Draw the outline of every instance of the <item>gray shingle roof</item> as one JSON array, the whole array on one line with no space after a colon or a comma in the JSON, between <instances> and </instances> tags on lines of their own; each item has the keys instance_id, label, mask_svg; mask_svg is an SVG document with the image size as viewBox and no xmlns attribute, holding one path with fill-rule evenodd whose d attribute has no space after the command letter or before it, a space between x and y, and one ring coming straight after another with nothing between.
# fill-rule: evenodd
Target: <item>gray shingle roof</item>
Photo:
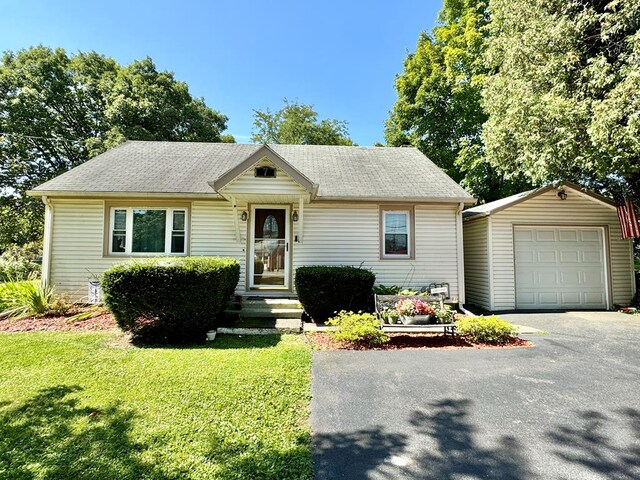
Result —
<instances>
[{"instance_id":1,"label":"gray shingle roof","mask_svg":"<svg viewBox=\"0 0 640 480\"><path fill-rule=\"evenodd\" d=\"M261 145L209 143L129 141L96 157L77 167L35 188L34 194L65 192L76 192L80 194L97 193L209 194L217 196L208 182L212 182L261 148ZM405 198L430 200L475 202L471 196L417 149L413 148L288 145L268 145L294 167L319 186L318 198L400 199Z\"/></svg>"}]
</instances>

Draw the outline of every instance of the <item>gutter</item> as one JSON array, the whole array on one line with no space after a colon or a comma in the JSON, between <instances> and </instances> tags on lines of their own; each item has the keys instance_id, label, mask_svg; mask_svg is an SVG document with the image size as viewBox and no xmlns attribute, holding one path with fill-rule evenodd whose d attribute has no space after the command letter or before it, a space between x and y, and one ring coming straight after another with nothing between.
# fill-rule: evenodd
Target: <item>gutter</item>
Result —
<instances>
[{"instance_id":1,"label":"gutter","mask_svg":"<svg viewBox=\"0 0 640 480\"><path fill-rule=\"evenodd\" d=\"M180 199L184 200L195 199L199 199L218 200L225 201L225 199L216 193L188 193L170 192L166 193L158 192L111 192L89 191L56 191L34 190L28 190L27 195L33 197L48 197L73 198L116 198L120 199L135 198L142 198L149 199L153 198L164 199Z\"/></svg>"}]
</instances>

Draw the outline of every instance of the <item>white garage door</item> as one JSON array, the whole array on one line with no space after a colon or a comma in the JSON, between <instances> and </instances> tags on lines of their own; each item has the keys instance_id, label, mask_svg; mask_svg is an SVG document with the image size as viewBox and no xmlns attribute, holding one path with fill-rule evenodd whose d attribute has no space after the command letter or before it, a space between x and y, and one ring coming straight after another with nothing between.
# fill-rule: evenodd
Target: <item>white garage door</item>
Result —
<instances>
[{"instance_id":1,"label":"white garage door","mask_svg":"<svg viewBox=\"0 0 640 480\"><path fill-rule=\"evenodd\" d=\"M604 238L602 229L593 227L533 227L515 226L514 231L514 243L516 286L516 305L518 309L563 309L567 308L590 309L607 309L607 282L604 251Z\"/></svg>"}]
</instances>

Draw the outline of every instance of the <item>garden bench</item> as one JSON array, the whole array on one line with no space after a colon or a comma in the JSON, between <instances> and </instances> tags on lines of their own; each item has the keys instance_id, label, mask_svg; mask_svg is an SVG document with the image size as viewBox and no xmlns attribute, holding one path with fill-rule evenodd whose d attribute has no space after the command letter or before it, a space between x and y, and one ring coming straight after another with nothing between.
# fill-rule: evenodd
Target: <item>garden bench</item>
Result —
<instances>
[{"instance_id":1,"label":"garden bench","mask_svg":"<svg viewBox=\"0 0 640 480\"><path fill-rule=\"evenodd\" d=\"M378 318L382 319L381 313L385 310L392 310L399 299L411 299L415 298L425 302L440 302L442 308L444 308L444 300L443 296L427 295L429 296L419 295L380 295L374 294L375 310ZM436 331L442 328L445 335L455 336L455 332L457 328L457 323L449 323L445 324L413 325L397 324L399 325L388 324L383 324L383 330L398 329L404 331L425 332L432 331Z\"/></svg>"}]
</instances>

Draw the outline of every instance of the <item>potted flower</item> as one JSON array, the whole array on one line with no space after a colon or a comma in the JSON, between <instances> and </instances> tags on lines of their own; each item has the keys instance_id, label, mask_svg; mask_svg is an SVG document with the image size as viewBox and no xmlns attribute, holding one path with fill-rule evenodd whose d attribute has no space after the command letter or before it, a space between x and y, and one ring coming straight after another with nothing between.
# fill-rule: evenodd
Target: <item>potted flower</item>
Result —
<instances>
[{"instance_id":1,"label":"potted flower","mask_svg":"<svg viewBox=\"0 0 640 480\"><path fill-rule=\"evenodd\" d=\"M419 325L431 323L436 312L433 306L428 303L424 302L419 299L411 299L405 298L399 300L395 305L395 309L398 313L403 324L415 324Z\"/></svg>"}]
</instances>

